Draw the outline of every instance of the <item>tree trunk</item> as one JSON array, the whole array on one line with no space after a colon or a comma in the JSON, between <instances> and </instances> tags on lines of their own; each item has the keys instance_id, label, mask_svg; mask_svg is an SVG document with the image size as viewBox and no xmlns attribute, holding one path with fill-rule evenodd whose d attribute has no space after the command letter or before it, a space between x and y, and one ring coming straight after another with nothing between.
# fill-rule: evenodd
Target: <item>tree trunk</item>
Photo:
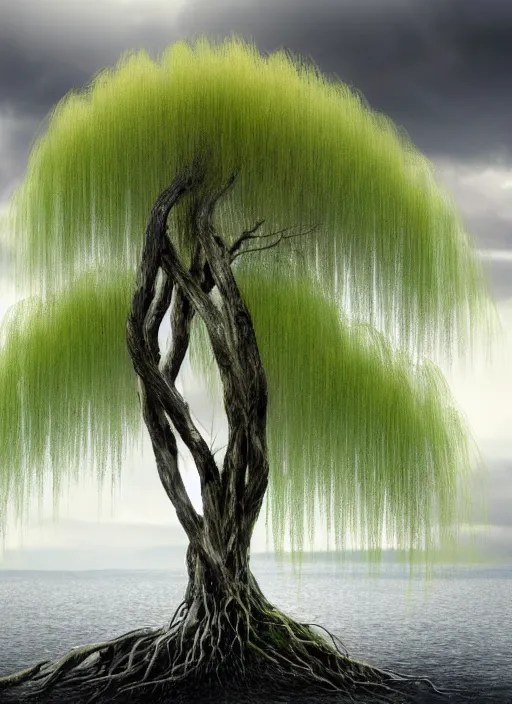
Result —
<instances>
[{"instance_id":1,"label":"tree trunk","mask_svg":"<svg viewBox=\"0 0 512 704\"><path fill-rule=\"evenodd\" d=\"M264 596L249 568L250 541L267 486L269 472L266 440L267 386L250 314L241 296L230 265L244 241L253 237L262 221L228 248L211 223L216 202L234 185L236 171L218 191L199 194L204 178L204 164L198 156L189 170L179 175L160 196L151 212L137 283L127 327L128 346L140 384L144 418L151 437L161 480L190 539L186 560L189 580L184 602L185 612L178 617L181 645L186 642L184 668L192 661L197 672L231 672L233 665L245 672L247 665L256 660L272 666L275 676L287 673L295 678L336 689L364 673L370 673L376 682L383 678L374 671L349 660L306 625L292 621L270 604ZM197 313L204 321L223 385L224 406L230 432L222 472L192 421L187 406L175 388L176 377L188 346L191 319ZM194 248L190 269L186 271L165 231L169 210L185 193L189 194L188 222ZM167 416L192 454L200 477L203 515L197 515L186 495L177 466L176 443ZM175 293L171 322L173 344L162 362L158 347L158 327ZM217 309L209 295L216 285L223 305ZM182 664L181 648L173 668L174 682Z\"/></svg>"},{"instance_id":2,"label":"tree trunk","mask_svg":"<svg viewBox=\"0 0 512 704\"><path fill-rule=\"evenodd\" d=\"M217 193L199 194L204 178L203 163L197 157L190 168L180 175L160 195L150 214L127 330L127 343L138 380L142 412L152 443L161 482L189 539L186 561L189 581L185 596L169 624L155 630L142 628L108 642L76 648L56 662L44 662L0 681L0 690L16 690L16 702L20 685L28 698L62 687L65 692L61 701L125 702L127 694L146 693L160 687L167 693L184 682L209 684L211 675L233 684L233 669L243 674L249 688L254 674L266 668L274 690L279 682L288 688L309 685L353 695L358 692L370 693L373 701L395 701L382 693L396 691L396 685L409 680L351 660L339 650L335 638L327 631L333 645L308 625L294 622L266 600L249 568L250 541L267 486L268 472L266 437L267 385L250 316L230 268L244 241L252 239L261 222L228 248L213 228L212 219L215 204L234 182L236 172ZM190 323L196 313L205 323L222 381L229 436L222 472L193 422L187 405L174 385L189 344ZM188 270L182 265L165 230L171 207L187 193L190 197L188 210L193 246L192 262ZM179 471L176 439L171 424L189 449L199 473L204 514L197 514L188 496ZM172 301L172 345L162 360L158 343L158 328ZM222 299L222 309L216 307L209 295L215 285Z\"/></svg>"},{"instance_id":3,"label":"tree trunk","mask_svg":"<svg viewBox=\"0 0 512 704\"><path fill-rule=\"evenodd\" d=\"M267 385L250 316L230 268L240 241L230 250L213 228L212 219L216 203L234 183L236 172L218 192L208 192L200 198L197 194L204 179L203 163L197 158L188 171L179 175L161 195L153 208L147 230L137 283L127 327L127 342L139 383L143 414L152 442L160 477L190 541L187 553L188 587L184 598L189 610L183 624L184 634L196 632L200 623L211 633L232 623L240 655L244 653L252 611L264 614L269 607L249 569L250 538L262 504L268 481L268 467L266 438ZM222 473L192 420L187 405L176 390L175 381L189 344L190 324L195 313L199 314L205 323L223 382L225 410L229 426L229 437ZM185 269L165 231L169 210L187 193L191 194L188 211L194 249L190 269ZM177 465L177 445L167 417L178 431L193 456L200 477L203 515L197 515L186 495ZM172 343L165 360L161 360L158 345L158 328L175 295L171 319ZM216 307L209 295L216 285L223 302L222 310Z\"/></svg>"}]
</instances>

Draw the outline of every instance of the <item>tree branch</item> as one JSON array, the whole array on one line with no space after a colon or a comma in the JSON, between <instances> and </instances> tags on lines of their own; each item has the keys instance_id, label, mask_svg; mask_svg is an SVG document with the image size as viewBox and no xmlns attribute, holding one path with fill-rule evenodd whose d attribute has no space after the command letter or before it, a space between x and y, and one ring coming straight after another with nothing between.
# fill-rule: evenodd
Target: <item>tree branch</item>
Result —
<instances>
[{"instance_id":1,"label":"tree branch","mask_svg":"<svg viewBox=\"0 0 512 704\"><path fill-rule=\"evenodd\" d=\"M171 318L171 330L173 343L169 350L161 368L162 374L174 384L188 348L190 337L190 327L195 311L189 300L180 287L175 285L175 298ZM204 261L202 249L194 231L195 225L195 212L198 204L195 201L190 211L191 225L193 229L192 236L196 241L189 271L190 276L195 279L205 294L209 294L214 285L208 263Z\"/></svg>"},{"instance_id":2,"label":"tree branch","mask_svg":"<svg viewBox=\"0 0 512 704\"><path fill-rule=\"evenodd\" d=\"M222 315L213 302L198 283L187 271L181 263L172 244L168 240L161 254L162 266L165 272L176 281L179 287L185 294L205 323L210 336L214 354L219 356L218 362L224 368L228 368L230 360L226 345L226 341L222 323Z\"/></svg>"},{"instance_id":3,"label":"tree branch","mask_svg":"<svg viewBox=\"0 0 512 704\"><path fill-rule=\"evenodd\" d=\"M212 455L206 443L193 423L187 406L173 384L164 379L157 366L158 357L154 354L158 315L151 313L149 323L146 318L155 294L155 281L161 261L162 250L166 242L165 234L167 217L172 207L184 193L200 184L203 176L199 161L195 159L191 168L175 178L170 186L161 193L152 210L146 233L142 256L137 278L137 283L127 324L127 343L135 371L144 383L147 395L154 404L158 403L168 416L190 451L199 472L203 502L205 530L202 537L208 543L213 542L213 550L206 551L217 556L223 554L217 518L220 489L220 475ZM166 459L168 472L172 472L172 434L165 434L167 444L160 448L160 468ZM156 424L164 418L157 414L149 422ZM157 300L154 310L163 308L163 294L162 301ZM167 293L172 282L172 277L164 289ZM162 428L154 424L153 433L156 429L163 433ZM213 303L207 299L214 309Z\"/></svg>"},{"instance_id":4,"label":"tree branch","mask_svg":"<svg viewBox=\"0 0 512 704\"><path fill-rule=\"evenodd\" d=\"M190 328L195 312L188 299L179 286L174 286L175 296L171 317L171 328L173 344L169 349L166 357L160 368L165 377L174 383L176 379L188 348L190 339ZM213 289L215 285L208 262L204 262L203 251L197 238L197 227L196 223L197 207L196 201L190 211L191 222L193 230L192 238L197 240L189 273L192 277L196 279L204 293L208 295ZM247 252L260 251L277 245L283 238L269 247L248 249L238 252L242 244L249 239L266 238L278 235L291 228L264 235L253 235L266 220L257 221L255 226L241 235L229 249L230 255L230 264L238 256ZM314 226L310 231L293 235L285 236L284 239L308 234L319 226Z\"/></svg>"},{"instance_id":5,"label":"tree branch","mask_svg":"<svg viewBox=\"0 0 512 704\"><path fill-rule=\"evenodd\" d=\"M159 196L152 209L146 233L143 255L137 276L136 289L131 312L136 312L145 343L151 353L154 353L155 341L151 334L151 323L146 323L145 319L155 296L155 285L160 263L160 254L162 245L164 241L167 218L171 209L186 192L199 185L204 180L204 171L199 158L195 158L190 167L176 177L170 185Z\"/></svg>"},{"instance_id":6,"label":"tree branch","mask_svg":"<svg viewBox=\"0 0 512 704\"><path fill-rule=\"evenodd\" d=\"M264 224L265 220L260 220L256 224L251 230L245 231L241 235L230 248L230 253L233 254L238 251L243 242L249 239L252 239L259 236L254 236L254 233L260 228L262 224Z\"/></svg>"},{"instance_id":7,"label":"tree branch","mask_svg":"<svg viewBox=\"0 0 512 704\"><path fill-rule=\"evenodd\" d=\"M161 482L176 511L177 516L187 535L191 544L200 544L198 537L203 528L203 520L195 510L186 491L178 466L178 454L176 440L165 415L157 401L146 388L143 380L139 378L139 394L144 420L149 432L156 461L157 468Z\"/></svg>"},{"instance_id":8,"label":"tree branch","mask_svg":"<svg viewBox=\"0 0 512 704\"><path fill-rule=\"evenodd\" d=\"M318 228L318 224L306 231L289 235L281 235L277 241L265 247L259 247L246 249L242 251L237 251L243 242L249 239L262 239L275 236L292 228L285 228L282 230L264 235L249 235L240 237L230 249L230 253L232 253L231 263L238 256L251 252L260 252L275 247L284 239L289 239L295 237L303 236L309 234ZM255 228L259 226L258 223ZM249 233L243 233L246 235Z\"/></svg>"},{"instance_id":9,"label":"tree branch","mask_svg":"<svg viewBox=\"0 0 512 704\"><path fill-rule=\"evenodd\" d=\"M171 303L173 290L172 280L160 269L160 281L156 286L156 292L145 319L144 324L144 337L156 364L158 365L160 361L160 353L158 339L158 333L161 322Z\"/></svg>"}]
</instances>

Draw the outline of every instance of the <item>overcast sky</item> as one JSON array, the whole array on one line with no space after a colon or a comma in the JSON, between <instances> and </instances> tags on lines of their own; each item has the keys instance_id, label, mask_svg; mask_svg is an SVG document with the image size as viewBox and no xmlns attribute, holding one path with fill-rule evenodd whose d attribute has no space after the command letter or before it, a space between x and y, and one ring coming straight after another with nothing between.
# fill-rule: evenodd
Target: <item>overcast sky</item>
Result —
<instances>
[{"instance_id":1,"label":"overcast sky","mask_svg":"<svg viewBox=\"0 0 512 704\"><path fill-rule=\"evenodd\" d=\"M473 372L449 377L455 395L467 415L490 468L489 490L492 530L489 539L493 550L512 557L512 367L512 189L512 99L509 82L512 68L512 3L508 0L275 0L91 0L76 2L49 0L0 0L0 209L23 176L31 143L50 108L70 89L80 87L103 67L114 64L124 50L144 48L154 56L172 42L203 31L218 38L234 32L255 41L261 51L271 52L283 46L311 58L326 72L359 89L374 109L385 113L408 132L415 144L437 165L441 177L452 191L490 269L500 312L508 335L508 346L489 370L478 365ZM97 486L86 478L63 499L60 523L52 524L49 501L45 506L42 526L36 519L24 532L25 548L87 548L100 558L106 547L130 547L137 535L137 549L184 543L186 538L160 485L148 441L144 456L130 458L111 512L108 489L103 493L101 528L97 527ZM0 238L0 317L13 301L8 248ZM192 408L205 426L210 427L211 409L199 386L188 376L183 387ZM188 460L183 475L198 509L199 490L196 472ZM252 550L265 549L264 516L256 528ZM15 530L9 530L6 547L16 549L21 543ZM317 548L325 548L324 535L318 532ZM220 431L215 447L225 444L225 435ZM92 566L90 555L80 565ZM222 418L213 425L222 431Z\"/></svg>"}]
</instances>

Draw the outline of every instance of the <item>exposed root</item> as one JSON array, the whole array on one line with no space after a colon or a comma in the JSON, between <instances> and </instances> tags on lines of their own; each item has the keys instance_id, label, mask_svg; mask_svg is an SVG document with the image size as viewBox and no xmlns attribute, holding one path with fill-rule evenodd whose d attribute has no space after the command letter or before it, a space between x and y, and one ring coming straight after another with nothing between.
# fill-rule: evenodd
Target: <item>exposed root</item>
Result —
<instances>
[{"instance_id":1,"label":"exposed root","mask_svg":"<svg viewBox=\"0 0 512 704\"><path fill-rule=\"evenodd\" d=\"M271 672L273 682L294 680L323 691L340 692L346 700L355 701L361 695L370 695L373 702L396 702L399 692L401 702L407 701L402 685L425 681L436 694L448 693L438 689L426 678L410 677L353 660L338 647L339 639L326 629L315 624L297 623L269 604L259 602L245 604L235 593L221 600L212 598L203 590L200 606L183 602L178 608L169 624L161 628L144 628L133 631L113 640L74 649L57 661L42 663L9 677L0 678L0 690L22 690L24 701L56 690L79 691L87 704L111 701L120 694L124 702L133 694L154 692L157 687L168 692L184 683L205 681L214 676L222 686L235 679L249 680L252 674L263 669ZM312 627L321 628L332 641L314 631Z\"/></svg>"}]
</instances>

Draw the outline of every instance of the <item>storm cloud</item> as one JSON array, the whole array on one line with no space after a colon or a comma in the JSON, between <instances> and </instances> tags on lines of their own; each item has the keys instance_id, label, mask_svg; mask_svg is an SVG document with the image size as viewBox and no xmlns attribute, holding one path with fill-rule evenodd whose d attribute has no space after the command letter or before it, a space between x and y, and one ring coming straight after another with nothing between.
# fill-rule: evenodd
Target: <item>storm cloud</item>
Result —
<instances>
[{"instance_id":1,"label":"storm cloud","mask_svg":"<svg viewBox=\"0 0 512 704\"><path fill-rule=\"evenodd\" d=\"M32 0L3 0L0 12L0 194L2 200L22 176L31 143L37 131L45 128L44 118L53 105L70 90L82 87L98 71L115 63L124 50L144 48L154 57L170 43L205 32L218 39L233 32L254 40L263 53L284 47L314 62L333 79L339 79L361 92L372 108L390 116L435 163L439 159L457 161L476 172L490 166L507 171L512 167L512 96L508 87L512 65L512 4L504 0L378 0L321 0L312 4L309 0L275 0L215 2L201 0L173 3L153 1L142 3L124 1L80 4L51 1L43 4ZM467 218L481 247L499 249L512 246L512 221L501 213L505 201L484 217ZM510 193L503 196L510 204Z\"/></svg>"}]
</instances>

